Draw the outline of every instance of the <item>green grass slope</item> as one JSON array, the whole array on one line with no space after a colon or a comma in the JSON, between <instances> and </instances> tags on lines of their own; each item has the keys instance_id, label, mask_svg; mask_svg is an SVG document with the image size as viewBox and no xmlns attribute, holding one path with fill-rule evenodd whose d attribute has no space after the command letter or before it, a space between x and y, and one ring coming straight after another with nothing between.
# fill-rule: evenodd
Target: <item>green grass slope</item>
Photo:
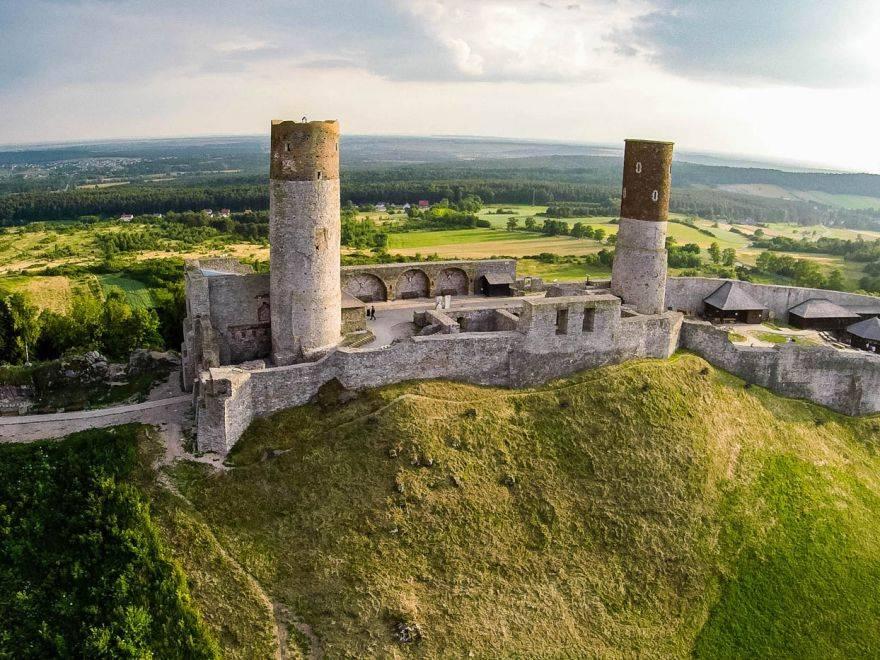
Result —
<instances>
[{"instance_id":1,"label":"green grass slope","mask_svg":"<svg viewBox=\"0 0 880 660\"><path fill-rule=\"evenodd\" d=\"M328 656L531 656L864 657L880 655L880 457L880 419L850 419L802 402L782 399L715 370L695 356L683 355L669 361L644 361L587 372L540 388L514 391L440 382L406 383L369 392L344 405L328 394L324 401L255 421L230 458L236 468L218 475L197 464L179 464L170 476L188 503L179 505L223 550L224 562L181 562L200 569L199 584L228 581L231 567L254 580L276 607L292 613L291 643L305 655L309 643ZM202 599L194 582L192 598L210 624L215 597Z\"/></svg>"}]
</instances>

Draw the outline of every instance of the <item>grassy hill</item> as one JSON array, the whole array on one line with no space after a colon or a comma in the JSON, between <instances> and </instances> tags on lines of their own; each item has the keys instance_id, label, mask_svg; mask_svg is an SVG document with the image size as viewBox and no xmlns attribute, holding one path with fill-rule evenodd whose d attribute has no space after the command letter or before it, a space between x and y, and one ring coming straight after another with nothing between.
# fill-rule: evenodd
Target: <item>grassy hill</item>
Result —
<instances>
[{"instance_id":1,"label":"grassy hill","mask_svg":"<svg viewBox=\"0 0 880 660\"><path fill-rule=\"evenodd\" d=\"M309 626L327 655L493 656L497 655L592 656L596 655L857 657L880 653L876 621L880 611L880 419L852 419L749 387L691 355L668 362L646 361L589 372L535 390L513 391L434 382L398 385L374 391L344 405L310 405L256 421L230 458L237 468L219 476L187 463L175 469L175 482L222 547L271 595Z\"/></svg>"},{"instance_id":2,"label":"grassy hill","mask_svg":"<svg viewBox=\"0 0 880 660\"><path fill-rule=\"evenodd\" d=\"M507 390L441 382L409 383L372 390L342 405L332 387L325 388L318 402L255 421L229 459L234 468L220 473L198 463L179 463L161 478L169 486L141 485L164 551L182 567L193 603L226 657L271 657L280 638L294 658L322 650L325 656L520 657L754 657L876 657L880 652L880 418L852 419L750 386L686 353L667 361L642 361L590 371L532 390Z\"/></svg>"}]
</instances>

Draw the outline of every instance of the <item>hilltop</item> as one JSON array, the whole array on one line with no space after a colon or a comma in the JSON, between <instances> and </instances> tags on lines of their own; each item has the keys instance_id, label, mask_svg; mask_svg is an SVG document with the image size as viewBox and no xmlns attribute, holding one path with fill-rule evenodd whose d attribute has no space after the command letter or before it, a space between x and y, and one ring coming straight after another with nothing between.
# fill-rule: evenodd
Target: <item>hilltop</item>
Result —
<instances>
[{"instance_id":1,"label":"hilltop","mask_svg":"<svg viewBox=\"0 0 880 660\"><path fill-rule=\"evenodd\" d=\"M173 479L192 506L177 513L203 522L226 551L276 601L305 621L327 655L580 655L746 655L782 653L804 657L877 654L880 644L874 622L880 613L880 483L876 445L880 438L880 419L854 420L753 388L687 354L669 362L645 361L588 372L535 390L513 391L437 382L403 384L370 392L342 405L327 391L322 401L255 422L230 457L236 468L218 476L194 464L179 464ZM200 584L225 580L222 574L206 575L199 564L200 577L191 583L196 603L203 594ZM200 607L209 615L213 598L207 594Z\"/></svg>"},{"instance_id":2,"label":"hilltop","mask_svg":"<svg viewBox=\"0 0 880 660\"><path fill-rule=\"evenodd\" d=\"M186 577L164 609L208 656L215 641L225 657L272 657L281 638L289 655L432 657L545 656L862 657L880 654L880 456L880 418L853 419L751 387L688 353L666 361L639 361L587 372L534 389L508 390L444 382L404 383L350 396L327 386L314 403L257 420L237 445L224 472L193 462L179 462L155 479L156 441L139 430L139 452L110 449L134 441L132 432L91 431L85 439L105 464L149 504L132 523L136 529L154 529L144 541L163 566L173 559ZM33 451L35 465L47 464L54 454L39 445L14 448L18 467L4 478L19 490L25 452ZM39 515L30 503L46 495L35 486L22 515ZM125 477L118 455L140 456ZM106 476L93 485L100 492L110 492ZM149 612L150 589L137 596ZM56 490L90 487L57 483ZM80 539L88 517L74 527ZM192 622L189 602L201 617ZM19 601L1 602L4 612Z\"/></svg>"}]
</instances>

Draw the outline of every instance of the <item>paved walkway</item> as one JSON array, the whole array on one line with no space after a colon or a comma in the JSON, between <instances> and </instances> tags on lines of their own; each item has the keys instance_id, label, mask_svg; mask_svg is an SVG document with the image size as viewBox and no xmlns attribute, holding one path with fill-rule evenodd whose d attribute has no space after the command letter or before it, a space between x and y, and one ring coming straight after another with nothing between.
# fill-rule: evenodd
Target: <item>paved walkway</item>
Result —
<instances>
[{"instance_id":1,"label":"paved walkway","mask_svg":"<svg viewBox=\"0 0 880 660\"><path fill-rule=\"evenodd\" d=\"M186 413L192 408L192 395L183 395L174 397L100 409L81 411L8 417L0 417L0 442L24 442L59 437L82 430L136 422L155 425L172 423L183 424Z\"/></svg>"}]
</instances>

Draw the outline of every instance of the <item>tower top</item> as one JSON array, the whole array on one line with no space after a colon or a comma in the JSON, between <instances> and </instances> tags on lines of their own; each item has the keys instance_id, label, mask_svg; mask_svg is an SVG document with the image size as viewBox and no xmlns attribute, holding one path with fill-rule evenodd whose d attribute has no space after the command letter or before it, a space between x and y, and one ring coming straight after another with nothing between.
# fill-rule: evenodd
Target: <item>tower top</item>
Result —
<instances>
[{"instance_id":1,"label":"tower top","mask_svg":"<svg viewBox=\"0 0 880 660\"><path fill-rule=\"evenodd\" d=\"M271 125L270 160L270 178L278 180L299 181L307 181L339 178L339 125L337 120L308 121L300 122L289 120L272 120Z\"/></svg>"},{"instance_id":2,"label":"tower top","mask_svg":"<svg viewBox=\"0 0 880 660\"><path fill-rule=\"evenodd\" d=\"M625 146L620 218L661 222L667 222L671 182L671 170L673 150L673 143L662 141L626 139Z\"/></svg>"}]
</instances>

